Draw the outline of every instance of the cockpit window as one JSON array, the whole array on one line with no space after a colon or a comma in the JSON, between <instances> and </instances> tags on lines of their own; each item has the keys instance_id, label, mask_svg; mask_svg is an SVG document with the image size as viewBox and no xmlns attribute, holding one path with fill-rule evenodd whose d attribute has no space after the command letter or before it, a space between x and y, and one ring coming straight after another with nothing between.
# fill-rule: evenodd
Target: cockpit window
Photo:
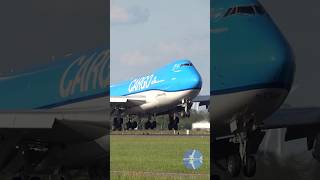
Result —
<instances>
[{"instance_id":1,"label":"cockpit window","mask_svg":"<svg viewBox=\"0 0 320 180\"><path fill-rule=\"evenodd\" d=\"M238 7L238 13L241 14L249 14L247 15L251 14L255 14L255 11L253 7L251 6L244 6L242 7Z\"/></svg>"},{"instance_id":2,"label":"cockpit window","mask_svg":"<svg viewBox=\"0 0 320 180\"><path fill-rule=\"evenodd\" d=\"M181 64L180 67L187 66L193 66L192 63L184 63L186 64Z\"/></svg>"},{"instance_id":3,"label":"cockpit window","mask_svg":"<svg viewBox=\"0 0 320 180\"><path fill-rule=\"evenodd\" d=\"M265 12L262 6L260 5L251 5L249 6L241 6L233 7L228 9L224 16L225 17L236 14L249 15L255 15L260 14L260 15L265 13Z\"/></svg>"},{"instance_id":4,"label":"cockpit window","mask_svg":"<svg viewBox=\"0 0 320 180\"><path fill-rule=\"evenodd\" d=\"M264 8L260 5L256 5L254 6L256 13L260 14L264 14L265 12Z\"/></svg>"}]
</instances>

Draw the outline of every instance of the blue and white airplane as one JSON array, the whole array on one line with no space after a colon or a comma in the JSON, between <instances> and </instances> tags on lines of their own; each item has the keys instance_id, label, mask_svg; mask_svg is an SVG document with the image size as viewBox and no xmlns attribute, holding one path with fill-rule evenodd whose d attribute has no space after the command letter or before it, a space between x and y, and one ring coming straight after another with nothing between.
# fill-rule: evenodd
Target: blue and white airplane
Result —
<instances>
[{"instance_id":1,"label":"blue and white airplane","mask_svg":"<svg viewBox=\"0 0 320 180\"><path fill-rule=\"evenodd\" d=\"M256 162L253 154L257 152L260 143L265 133L260 129L264 128L265 120L280 107L288 95L293 81L295 66L293 54L289 45L272 20L261 5L255 0L214 0L211 4L211 89L211 97L210 112L213 136L211 145L212 155L214 161L227 158L227 170L231 176L238 176L242 167L244 175L250 177L254 175L256 171Z\"/></svg>"},{"instance_id":2,"label":"blue and white airplane","mask_svg":"<svg viewBox=\"0 0 320 180\"><path fill-rule=\"evenodd\" d=\"M109 88L109 72L110 56L109 49L101 48L84 54L72 56L58 61L40 69L28 72L0 78L0 142L1 146L0 153L0 179L6 179L11 177L14 179L24 179L24 175L34 179L40 179L38 175L42 176L45 174L52 176L57 172L58 178L65 178L70 175L68 170L87 170L92 179L100 179L107 178L107 164L108 146L107 137L110 119L108 120L110 109L108 108ZM79 149L91 149L87 151L79 151Z\"/></svg>"},{"instance_id":3,"label":"blue and white airplane","mask_svg":"<svg viewBox=\"0 0 320 180\"><path fill-rule=\"evenodd\" d=\"M181 112L188 116L190 113L190 109L192 105L192 99L198 95L202 86L201 76L193 65L189 60L178 60L163 67L150 74L136 78L114 85L110 85L110 101L114 117L114 129L122 129L123 117L127 115L148 116L150 117L156 115L169 114L169 121L168 128L169 130L178 128L179 118L173 115L177 112ZM151 122L150 119L145 123L145 129L154 129L156 126L156 121ZM128 129L137 127L137 122L129 120L130 121L126 124Z\"/></svg>"}]
</instances>

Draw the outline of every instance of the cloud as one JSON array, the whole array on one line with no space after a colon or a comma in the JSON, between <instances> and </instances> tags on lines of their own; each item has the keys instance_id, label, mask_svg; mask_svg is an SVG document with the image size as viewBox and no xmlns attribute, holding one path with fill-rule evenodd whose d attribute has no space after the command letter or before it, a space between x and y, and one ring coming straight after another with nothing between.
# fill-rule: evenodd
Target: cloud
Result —
<instances>
[{"instance_id":1,"label":"cloud","mask_svg":"<svg viewBox=\"0 0 320 180\"><path fill-rule=\"evenodd\" d=\"M164 55L166 55L167 58L172 59L176 59L185 58L190 55L187 50L180 45L174 42L162 42L158 44L156 50L157 48L158 52Z\"/></svg>"},{"instance_id":2,"label":"cloud","mask_svg":"<svg viewBox=\"0 0 320 180\"><path fill-rule=\"evenodd\" d=\"M143 8L138 6L129 7L129 8L122 7L116 4L112 3L111 6L111 24L116 25L120 25L135 24L144 23L148 21L150 14L149 10L147 8Z\"/></svg>"},{"instance_id":3,"label":"cloud","mask_svg":"<svg viewBox=\"0 0 320 180\"><path fill-rule=\"evenodd\" d=\"M116 5L112 5L111 3L111 14L110 12L111 19L111 23L124 23L128 21L129 17L129 15L126 9L122 7Z\"/></svg>"},{"instance_id":4,"label":"cloud","mask_svg":"<svg viewBox=\"0 0 320 180\"><path fill-rule=\"evenodd\" d=\"M148 58L149 59L145 54L140 51L131 51L133 52L128 52L121 55L119 59L121 63L126 64L132 66L140 66L148 62Z\"/></svg>"}]
</instances>

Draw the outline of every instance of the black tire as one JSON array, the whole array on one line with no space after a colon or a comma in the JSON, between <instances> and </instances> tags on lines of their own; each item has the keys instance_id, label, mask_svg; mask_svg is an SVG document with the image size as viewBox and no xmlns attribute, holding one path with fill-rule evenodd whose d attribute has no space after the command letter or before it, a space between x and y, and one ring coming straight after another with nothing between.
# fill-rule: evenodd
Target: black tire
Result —
<instances>
[{"instance_id":1,"label":"black tire","mask_svg":"<svg viewBox=\"0 0 320 180\"><path fill-rule=\"evenodd\" d=\"M133 124L129 121L126 123L126 129L129 130L131 129Z\"/></svg>"},{"instance_id":2,"label":"black tire","mask_svg":"<svg viewBox=\"0 0 320 180\"><path fill-rule=\"evenodd\" d=\"M151 129L155 129L157 125L156 122L157 121L153 121L151 124Z\"/></svg>"},{"instance_id":3,"label":"black tire","mask_svg":"<svg viewBox=\"0 0 320 180\"><path fill-rule=\"evenodd\" d=\"M113 121L114 130L118 130L121 131L122 130L123 118L118 119L118 118L115 117Z\"/></svg>"},{"instance_id":4,"label":"black tire","mask_svg":"<svg viewBox=\"0 0 320 180\"><path fill-rule=\"evenodd\" d=\"M239 155L232 155L228 157L227 162L227 170L229 174L231 177L235 177L239 176L241 168L241 159Z\"/></svg>"},{"instance_id":5,"label":"black tire","mask_svg":"<svg viewBox=\"0 0 320 180\"><path fill-rule=\"evenodd\" d=\"M118 122L116 117L115 119L114 117L113 122L113 130L117 130L118 128L118 123L116 122Z\"/></svg>"},{"instance_id":6,"label":"black tire","mask_svg":"<svg viewBox=\"0 0 320 180\"><path fill-rule=\"evenodd\" d=\"M13 177L12 180L23 180L23 178L21 177Z\"/></svg>"},{"instance_id":7,"label":"black tire","mask_svg":"<svg viewBox=\"0 0 320 180\"><path fill-rule=\"evenodd\" d=\"M119 122L118 123L118 130L121 131L122 131L123 118L120 118Z\"/></svg>"},{"instance_id":8,"label":"black tire","mask_svg":"<svg viewBox=\"0 0 320 180\"><path fill-rule=\"evenodd\" d=\"M175 130L178 130L178 124L176 122L173 126L174 131Z\"/></svg>"},{"instance_id":9,"label":"black tire","mask_svg":"<svg viewBox=\"0 0 320 180\"><path fill-rule=\"evenodd\" d=\"M149 121L148 120L145 124L145 128L147 131L150 127L151 129L151 122Z\"/></svg>"},{"instance_id":10,"label":"black tire","mask_svg":"<svg viewBox=\"0 0 320 180\"><path fill-rule=\"evenodd\" d=\"M39 177L31 177L30 180L41 180L41 178Z\"/></svg>"},{"instance_id":11,"label":"black tire","mask_svg":"<svg viewBox=\"0 0 320 180\"><path fill-rule=\"evenodd\" d=\"M135 121L133 121L132 124L132 129L136 129L138 127L138 123Z\"/></svg>"},{"instance_id":12,"label":"black tire","mask_svg":"<svg viewBox=\"0 0 320 180\"><path fill-rule=\"evenodd\" d=\"M254 156L250 155L246 157L246 162L243 168L243 172L246 177L253 177L255 175L256 171L256 161Z\"/></svg>"},{"instance_id":13,"label":"black tire","mask_svg":"<svg viewBox=\"0 0 320 180\"><path fill-rule=\"evenodd\" d=\"M179 117L176 117L175 120L175 124L179 124Z\"/></svg>"},{"instance_id":14,"label":"black tire","mask_svg":"<svg viewBox=\"0 0 320 180\"><path fill-rule=\"evenodd\" d=\"M219 175L215 174L213 174L211 178L213 180L220 180L221 179Z\"/></svg>"}]
</instances>

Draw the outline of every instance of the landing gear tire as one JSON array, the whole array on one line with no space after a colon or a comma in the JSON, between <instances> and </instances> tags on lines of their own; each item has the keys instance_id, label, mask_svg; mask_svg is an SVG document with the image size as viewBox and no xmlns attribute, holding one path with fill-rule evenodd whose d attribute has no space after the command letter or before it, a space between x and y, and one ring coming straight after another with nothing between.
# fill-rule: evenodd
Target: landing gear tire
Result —
<instances>
[{"instance_id":1,"label":"landing gear tire","mask_svg":"<svg viewBox=\"0 0 320 180\"><path fill-rule=\"evenodd\" d=\"M12 180L25 180L21 177L13 177Z\"/></svg>"},{"instance_id":2,"label":"landing gear tire","mask_svg":"<svg viewBox=\"0 0 320 180\"><path fill-rule=\"evenodd\" d=\"M173 122L170 123L170 121L168 125L168 130L178 130L178 124L177 123L173 121Z\"/></svg>"},{"instance_id":3,"label":"landing gear tire","mask_svg":"<svg viewBox=\"0 0 320 180\"><path fill-rule=\"evenodd\" d=\"M153 121L151 124L151 129L155 129L157 125L156 122L157 121Z\"/></svg>"},{"instance_id":4,"label":"landing gear tire","mask_svg":"<svg viewBox=\"0 0 320 180\"><path fill-rule=\"evenodd\" d=\"M135 121L133 121L132 124L132 129L136 129L138 127L138 123Z\"/></svg>"},{"instance_id":5,"label":"landing gear tire","mask_svg":"<svg viewBox=\"0 0 320 180\"><path fill-rule=\"evenodd\" d=\"M132 127L133 125L134 124L130 121L128 121L126 124L126 129L129 130L134 128Z\"/></svg>"},{"instance_id":6,"label":"landing gear tire","mask_svg":"<svg viewBox=\"0 0 320 180\"><path fill-rule=\"evenodd\" d=\"M115 117L113 121L114 130L118 130L121 131L122 130L123 118L119 118L119 119Z\"/></svg>"},{"instance_id":7,"label":"landing gear tire","mask_svg":"<svg viewBox=\"0 0 320 180\"><path fill-rule=\"evenodd\" d=\"M41 180L41 178L39 177L31 177L30 180Z\"/></svg>"},{"instance_id":8,"label":"landing gear tire","mask_svg":"<svg viewBox=\"0 0 320 180\"><path fill-rule=\"evenodd\" d=\"M220 180L220 176L215 174L213 176L212 174L212 179L215 180Z\"/></svg>"},{"instance_id":9,"label":"landing gear tire","mask_svg":"<svg viewBox=\"0 0 320 180\"><path fill-rule=\"evenodd\" d=\"M176 122L173 126L174 131L175 130L178 130L178 124Z\"/></svg>"},{"instance_id":10,"label":"landing gear tire","mask_svg":"<svg viewBox=\"0 0 320 180\"><path fill-rule=\"evenodd\" d=\"M176 117L174 121L174 125L173 128L174 130L178 130L179 118L180 117Z\"/></svg>"},{"instance_id":11,"label":"landing gear tire","mask_svg":"<svg viewBox=\"0 0 320 180\"><path fill-rule=\"evenodd\" d=\"M178 128L179 118L177 117L174 119L169 118L171 119L169 119L168 130L174 130L172 129L177 130L178 130Z\"/></svg>"},{"instance_id":12,"label":"landing gear tire","mask_svg":"<svg viewBox=\"0 0 320 180\"><path fill-rule=\"evenodd\" d=\"M151 130L152 123L149 121L148 120L145 124L145 128L147 131L150 127Z\"/></svg>"},{"instance_id":13,"label":"landing gear tire","mask_svg":"<svg viewBox=\"0 0 320 180\"><path fill-rule=\"evenodd\" d=\"M246 163L245 163L243 168L243 172L246 177L253 177L255 175L256 171L256 161L254 156L250 155L246 157Z\"/></svg>"},{"instance_id":14,"label":"landing gear tire","mask_svg":"<svg viewBox=\"0 0 320 180\"><path fill-rule=\"evenodd\" d=\"M227 170L229 174L231 177L235 177L239 175L240 174L241 166L241 159L239 155L231 155L227 160Z\"/></svg>"}]
</instances>

